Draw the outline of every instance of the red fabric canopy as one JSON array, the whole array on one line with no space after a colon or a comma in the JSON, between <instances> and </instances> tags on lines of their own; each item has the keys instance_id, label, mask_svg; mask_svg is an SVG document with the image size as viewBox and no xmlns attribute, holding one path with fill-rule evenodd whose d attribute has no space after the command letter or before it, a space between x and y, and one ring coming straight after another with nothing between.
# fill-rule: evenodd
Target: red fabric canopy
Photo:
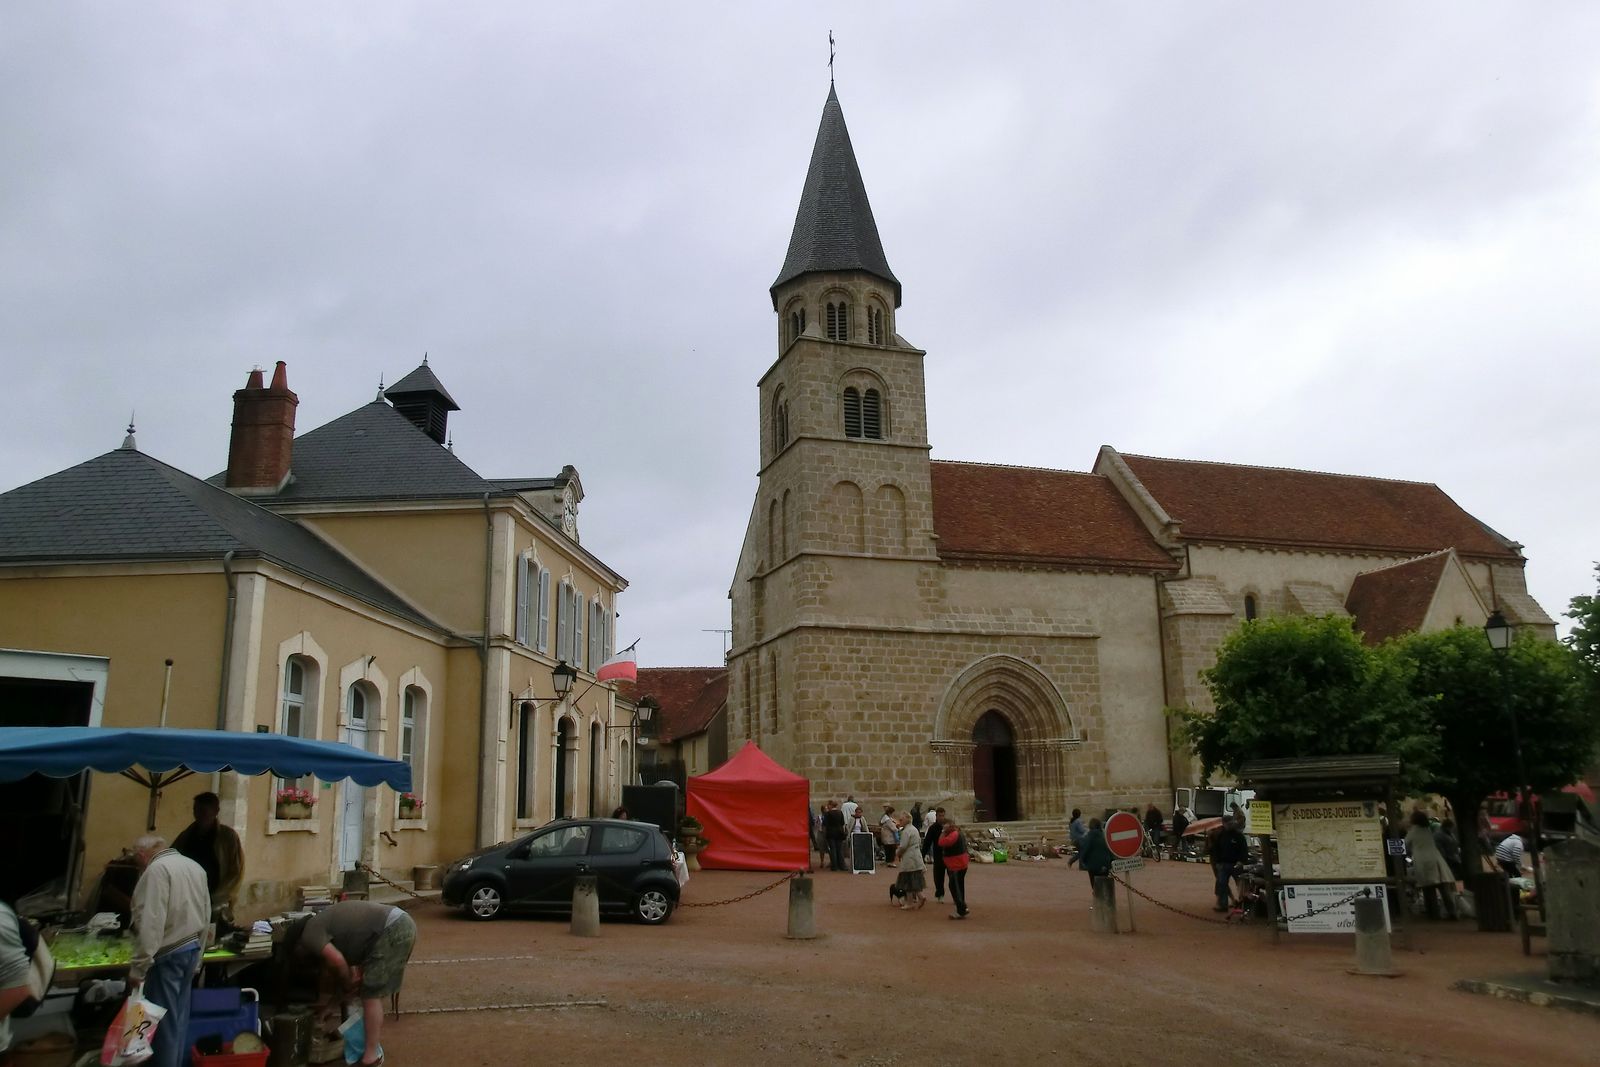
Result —
<instances>
[{"instance_id":1,"label":"red fabric canopy","mask_svg":"<svg viewBox=\"0 0 1600 1067\"><path fill-rule=\"evenodd\" d=\"M809 867L809 781L778 765L753 742L747 742L736 755L715 771L687 779L686 812L703 824L707 846L699 855L699 863L709 869L792 871Z\"/></svg>"}]
</instances>

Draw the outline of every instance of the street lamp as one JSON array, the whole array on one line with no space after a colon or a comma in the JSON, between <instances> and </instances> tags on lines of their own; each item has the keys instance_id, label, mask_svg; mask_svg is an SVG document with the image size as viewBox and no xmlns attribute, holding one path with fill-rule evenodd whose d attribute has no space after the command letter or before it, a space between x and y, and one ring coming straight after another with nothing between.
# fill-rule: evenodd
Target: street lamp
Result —
<instances>
[{"instance_id":1,"label":"street lamp","mask_svg":"<svg viewBox=\"0 0 1600 1067\"><path fill-rule=\"evenodd\" d=\"M1495 609L1483 625L1487 640L1498 661L1501 682L1500 693L1502 708L1509 721L1517 778L1517 810L1524 827L1528 830L1534 871L1535 887L1541 913L1544 909L1539 850L1540 831L1532 804L1532 790L1526 773L1517 715L1509 687L1509 654L1514 636L1512 627L1500 610Z\"/></svg>"},{"instance_id":2,"label":"street lamp","mask_svg":"<svg viewBox=\"0 0 1600 1067\"><path fill-rule=\"evenodd\" d=\"M562 659L552 671L552 680L557 701L565 698L570 691L578 673L576 669Z\"/></svg>"}]
</instances>

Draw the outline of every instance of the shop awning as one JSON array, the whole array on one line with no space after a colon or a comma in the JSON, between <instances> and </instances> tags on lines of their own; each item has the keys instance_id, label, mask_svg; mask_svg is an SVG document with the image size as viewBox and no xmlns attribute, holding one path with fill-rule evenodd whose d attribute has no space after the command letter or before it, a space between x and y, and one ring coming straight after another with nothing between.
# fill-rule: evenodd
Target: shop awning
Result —
<instances>
[{"instance_id":1,"label":"shop awning","mask_svg":"<svg viewBox=\"0 0 1600 1067\"><path fill-rule=\"evenodd\" d=\"M159 790L191 774L230 771L250 776L268 773L287 779L311 776L329 782L349 779L364 787L386 784L403 793L412 788L412 771L407 763L370 753L343 743L301 739L275 734L162 728L120 729L89 727L0 727L0 782L14 781L35 774L62 779L89 770L124 775L151 790L150 826L154 825L154 807Z\"/></svg>"}]
</instances>

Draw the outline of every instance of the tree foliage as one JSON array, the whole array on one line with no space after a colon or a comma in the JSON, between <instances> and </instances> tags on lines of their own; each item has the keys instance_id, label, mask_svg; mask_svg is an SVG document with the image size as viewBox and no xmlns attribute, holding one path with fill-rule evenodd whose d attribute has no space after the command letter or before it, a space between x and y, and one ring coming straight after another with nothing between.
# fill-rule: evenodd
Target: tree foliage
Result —
<instances>
[{"instance_id":1,"label":"tree foliage","mask_svg":"<svg viewBox=\"0 0 1600 1067\"><path fill-rule=\"evenodd\" d=\"M1430 725L1429 700L1412 691L1407 662L1386 650L1366 648L1347 617L1289 617L1257 620L1244 625L1223 642L1215 664L1201 673L1216 706L1214 714L1190 709L1175 709L1179 737L1200 757L1205 778L1217 771L1235 774L1243 761L1251 759L1348 755L1381 753L1399 755L1408 785L1417 783L1432 769L1438 747Z\"/></svg>"},{"instance_id":2,"label":"tree foliage","mask_svg":"<svg viewBox=\"0 0 1600 1067\"><path fill-rule=\"evenodd\" d=\"M1519 786L1509 713L1515 711L1526 773L1534 792L1554 791L1573 782L1582 773L1600 738L1600 722L1587 705L1582 668L1570 648L1523 631L1504 655L1493 651L1479 628L1459 626L1449 630L1408 635L1395 642L1395 652L1409 661L1412 692L1428 700L1439 741L1438 760L1425 783L1432 792L1482 798L1494 792L1511 792Z\"/></svg>"},{"instance_id":3,"label":"tree foliage","mask_svg":"<svg viewBox=\"0 0 1600 1067\"><path fill-rule=\"evenodd\" d=\"M1571 599L1566 617L1574 621L1570 634L1565 640L1567 644L1593 674L1600 676L1600 595L1582 594ZM1595 570L1598 588L1600 586L1600 563L1596 563Z\"/></svg>"}]
</instances>

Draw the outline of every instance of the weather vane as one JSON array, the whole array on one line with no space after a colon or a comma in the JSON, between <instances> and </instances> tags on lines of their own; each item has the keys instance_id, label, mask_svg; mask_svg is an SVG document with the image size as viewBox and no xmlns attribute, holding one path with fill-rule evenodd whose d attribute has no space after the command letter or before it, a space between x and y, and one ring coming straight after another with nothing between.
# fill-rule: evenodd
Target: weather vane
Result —
<instances>
[{"instance_id":1,"label":"weather vane","mask_svg":"<svg viewBox=\"0 0 1600 1067\"><path fill-rule=\"evenodd\" d=\"M829 46L830 52L828 64L830 73L830 86L832 86L834 79L835 41L832 31L830 30L828 36Z\"/></svg>"}]
</instances>

